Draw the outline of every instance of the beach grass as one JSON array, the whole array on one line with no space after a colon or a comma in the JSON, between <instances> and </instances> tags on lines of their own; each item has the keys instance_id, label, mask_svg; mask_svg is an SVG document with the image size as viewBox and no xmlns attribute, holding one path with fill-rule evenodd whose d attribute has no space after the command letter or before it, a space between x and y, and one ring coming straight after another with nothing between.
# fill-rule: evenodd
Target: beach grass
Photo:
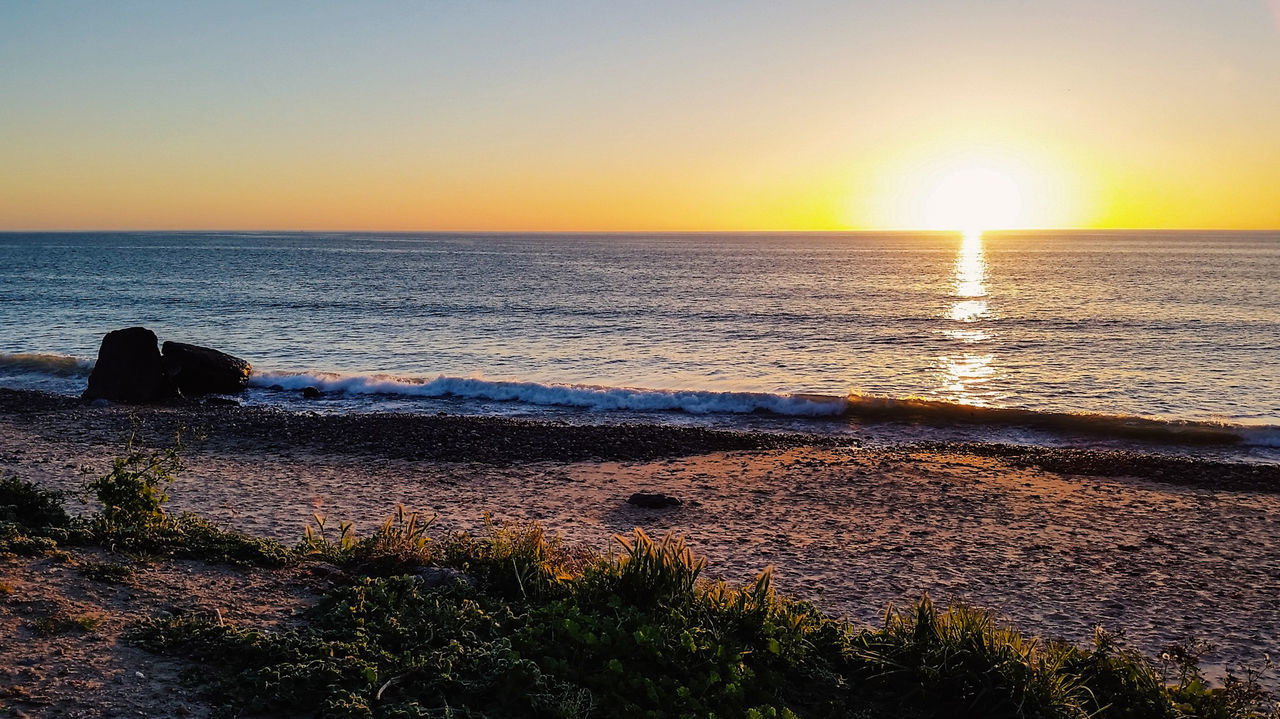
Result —
<instances>
[{"instance_id":1,"label":"beach grass","mask_svg":"<svg viewBox=\"0 0 1280 719\"><path fill-rule=\"evenodd\" d=\"M906 608L890 609L880 627L860 628L774 594L769 571L742 588L700 579L705 563L674 535L655 541L640 531L618 541L619 550L567 570L569 559L537 524L499 527L454 543L429 562L469 568L441 583L413 574L359 577L327 594L300 627L272 632L229 625L213 617L185 615L153 619L135 626L132 640L158 653L189 658L202 668L207 687L242 711L300 710L324 717L488 716L517 717L629 716L657 717L1267 717L1264 694L1245 677L1211 689L1193 662L1183 662L1171 676L1099 629L1089 648L1025 637L986 612L964 606L938 607L926 597Z\"/></svg>"},{"instance_id":2,"label":"beach grass","mask_svg":"<svg viewBox=\"0 0 1280 719\"><path fill-rule=\"evenodd\" d=\"M150 555L266 567L303 563L333 565L340 579L296 623L272 629L226 622L221 615L169 612L138 622L126 634L131 643L190 664L189 677L229 716L277 712L328 717L1001 717L1245 719L1278 715L1253 675L1231 675L1214 687L1204 678L1195 646L1174 647L1150 661L1099 628L1089 647L1028 637L983 610L960 605L940 607L926 597L909 606L888 609L878 627L858 626L777 594L767 567L752 583L737 587L705 578L706 563L676 534L655 540L638 528L601 556L570 546L536 522L499 522L487 517L483 531L429 536L431 521L401 508L367 537L321 516L294 547L227 531L192 514L168 514L164 507L167 487L181 469L179 453L130 446L107 473L85 483L100 508L87 518L70 517L62 506L63 496L10 476L0 483L0 551L53 553L63 544L83 544ZM92 632L92 613L44 616L36 630L47 634ZM127 565L81 568L96 581L129 581Z\"/></svg>"}]
</instances>

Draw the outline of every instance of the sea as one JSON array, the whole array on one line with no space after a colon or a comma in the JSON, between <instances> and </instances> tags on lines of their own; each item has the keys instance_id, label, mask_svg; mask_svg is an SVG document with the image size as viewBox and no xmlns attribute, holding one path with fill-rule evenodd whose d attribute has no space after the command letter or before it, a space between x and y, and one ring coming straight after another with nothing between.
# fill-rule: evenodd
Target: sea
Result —
<instances>
[{"instance_id":1,"label":"sea","mask_svg":"<svg viewBox=\"0 0 1280 719\"><path fill-rule=\"evenodd\" d=\"M1280 462L1280 232L1136 231L1012 231L963 234L940 232L533 234L524 233L210 232L0 233L0 386L79 395L105 332L141 324L166 339L213 347L251 361L255 372L242 403L318 412L397 412L498 415L568 422L658 422L723 428L843 434L865 442L979 441L1119 447ZM321 390L318 400L302 397L305 386Z\"/></svg>"}]
</instances>

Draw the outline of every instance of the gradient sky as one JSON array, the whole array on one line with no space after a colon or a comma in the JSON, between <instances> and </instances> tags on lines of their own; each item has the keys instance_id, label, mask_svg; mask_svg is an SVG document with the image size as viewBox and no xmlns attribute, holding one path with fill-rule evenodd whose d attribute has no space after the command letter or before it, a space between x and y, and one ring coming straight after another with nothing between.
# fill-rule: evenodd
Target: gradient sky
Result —
<instances>
[{"instance_id":1,"label":"gradient sky","mask_svg":"<svg viewBox=\"0 0 1280 719\"><path fill-rule=\"evenodd\" d=\"M12 2L0 4L0 229L428 229L595 230L916 228L926 225L929 189L958 168L992 167L1019 189L1018 226L1280 228L1280 0L1132 0L773 2L430 0L415 2Z\"/></svg>"}]
</instances>

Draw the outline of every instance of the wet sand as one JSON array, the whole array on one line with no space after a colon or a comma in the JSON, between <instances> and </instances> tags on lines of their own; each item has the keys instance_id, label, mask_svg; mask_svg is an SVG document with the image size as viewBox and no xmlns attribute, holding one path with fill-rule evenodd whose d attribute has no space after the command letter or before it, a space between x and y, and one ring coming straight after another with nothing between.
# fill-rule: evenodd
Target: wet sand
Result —
<instances>
[{"instance_id":1,"label":"wet sand","mask_svg":"<svg viewBox=\"0 0 1280 719\"><path fill-rule=\"evenodd\" d=\"M1154 656L1168 643L1195 635L1215 645L1207 663L1225 666L1260 664L1264 653L1280 650L1280 468L1151 458L1143 454L964 445L872 449L815 437L740 434L660 427L581 427L455 417L332 417L235 408L166 408L138 412L148 438L163 441L176 422L188 425L187 471L171 492L173 508L196 511L235 529L295 541L314 511L369 527L388 515L396 503L438 515L437 531L478 528L486 511L501 519L536 519L573 541L607 551L610 536L639 526L654 534L678 530L710 561L710 575L743 582L773 564L779 591L864 623L876 623L888 604L909 602L924 593L992 608L1025 631L1084 643L1096 624L1125 633L1129 643ZM0 390L0 468L50 486L75 487L83 465L100 472L120 449L130 423L125 408L87 408L71 400ZM678 509L644 510L625 504L629 494L642 490L666 492L685 501ZM1263 683L1280 689L1274 673Z\"/></svg>"}]
</instances>

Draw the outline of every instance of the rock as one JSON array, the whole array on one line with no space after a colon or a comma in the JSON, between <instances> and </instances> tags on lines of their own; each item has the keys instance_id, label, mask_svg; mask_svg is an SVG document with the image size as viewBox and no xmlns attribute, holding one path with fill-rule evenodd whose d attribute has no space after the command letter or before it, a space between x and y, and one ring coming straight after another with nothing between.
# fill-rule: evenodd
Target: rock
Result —
<instances>
[{"instance_id":1,"label":"rock","mask_svg":"<svg viewBox=\"0 0 1280 719\"><path fill-rule=\"evenodd\" d=\"M247 387L252 368L249 362L214 349L177 342L167 342L163 343L162 352L165 366L181 392L186 395L215 394L234 394L242 391Z\"/></svg>"},{"instance_id":2,"label":"rock","mask_svg":"<svg viewBox=\"0 0 1280 719\"><path fill-rule=\"evenodd\" d=\"M313 386L308 386L301 389L302 396L307 399L315 399L321 397L323 393L317 388Z\"/></svg>"},{"instance_id":3,"label":"rock","mask_svg":"<svg viewBox=\"0 0 1280 719\"><path fill-rule=\"evenodd\" d=\"M461 570L443 567L419 567L413 573L422 583L425 588L433 588L456 582L469 583L469 577Z\"/></svg>"},{"instance_id":4,"label":"rock","mask_svg":"<svg viewBox=\"0 0 1280 719\"><path fill-rule=\"evenodd\" d=\"M278 391L284 391L285 388L279 384L273 384L266 388L272 391L280 392Z\"/></svg>"},{"instance_id":5,"label":"rock","mask_svg":"<svg viewBox=\"0 0 1280 719\"><path fill-rule=\"evenodd\" d=\"M627 503L643 508L654 509L678 506L682 504L681 500L665 494L637 492L633 494L628 498Z\"/></svg>"},{"instance_id":6,"label":"rock","mask_svg":"<svg viewBox=\"0 0 1280 719\"><path fill-rule=\"evenodd\" d=\"M154 332L142 327L132 327L106 333L101 343L97 361L89 377L87 389L82 395L82 399L93 400L102 399L119 402L132 403L158 402L181 398L178 387L166 372Z\"/></svg>"}]
</instances>

